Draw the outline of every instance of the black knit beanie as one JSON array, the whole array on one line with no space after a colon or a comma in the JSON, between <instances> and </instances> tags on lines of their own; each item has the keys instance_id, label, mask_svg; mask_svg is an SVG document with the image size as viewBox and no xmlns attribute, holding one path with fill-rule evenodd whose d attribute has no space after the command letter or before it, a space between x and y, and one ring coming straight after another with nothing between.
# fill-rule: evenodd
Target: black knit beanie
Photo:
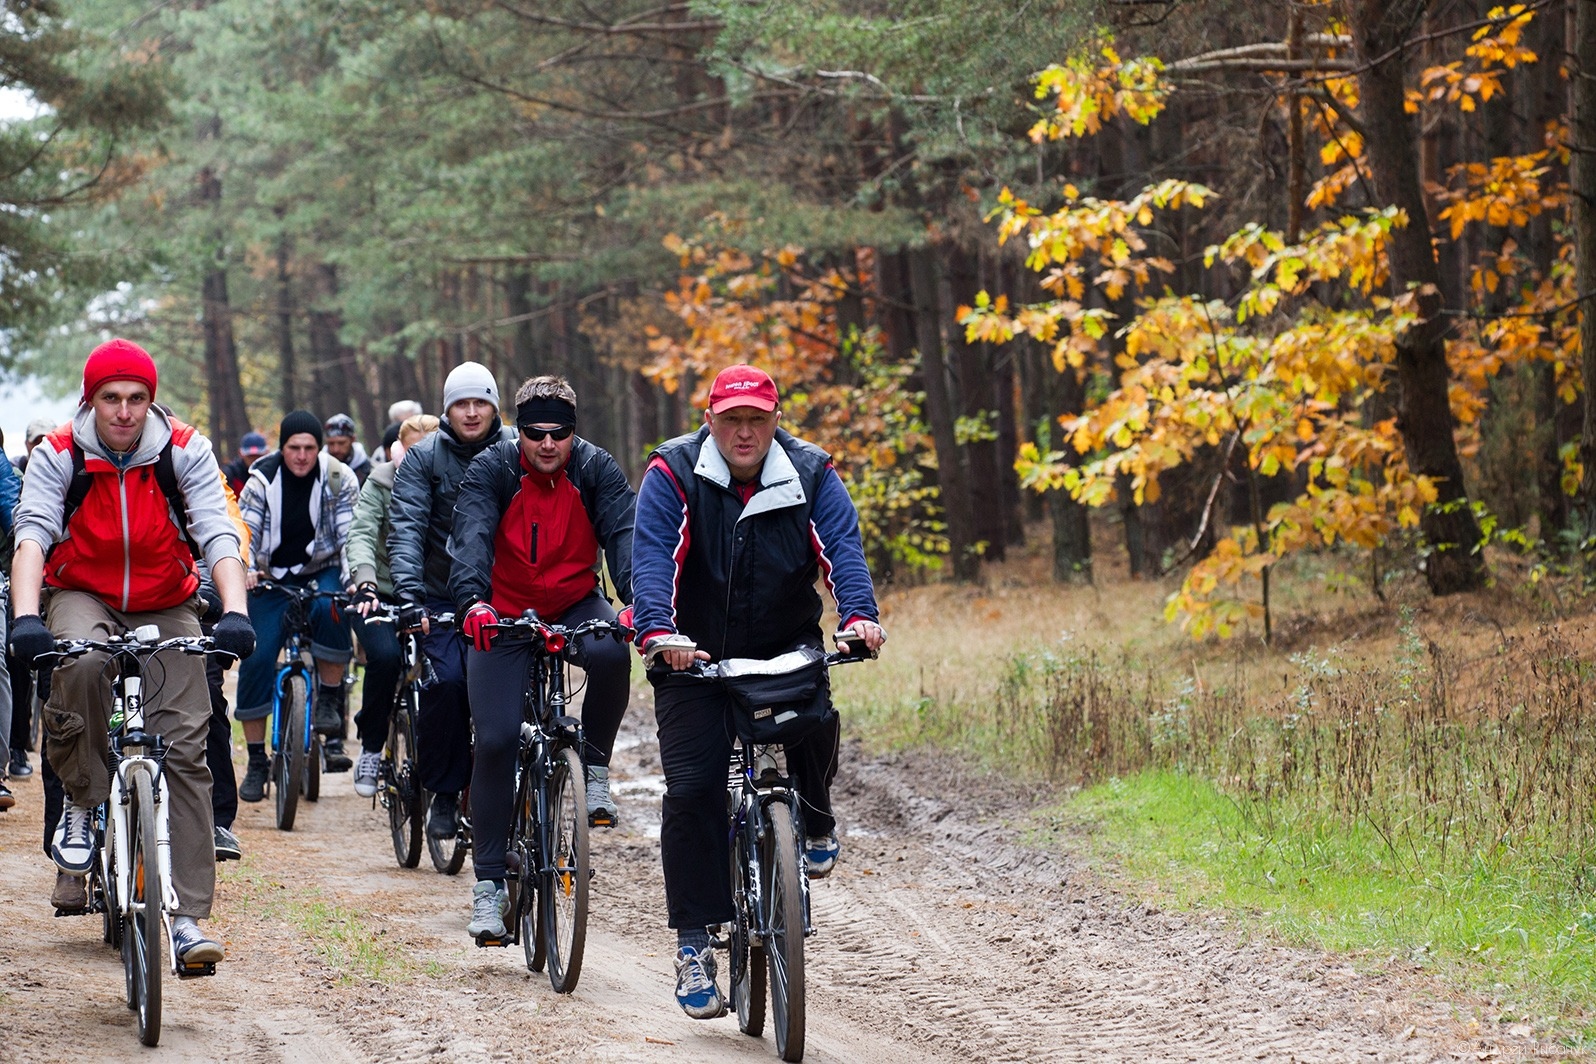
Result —
<instances>
[{"instance_id":1,"label":"black knit beanie","mask_svg":"<svg viewBox=\"0 0 1596 1064\"><path fill-rule=\"evenodd\" d=\"M279 450L283 447L290 438L301 433L310 433L315 439L319 448L323 442L323 431L320 419L310 412L302 409L292 412L283 418L279 432Z\"/></svg>"}]
</instances>

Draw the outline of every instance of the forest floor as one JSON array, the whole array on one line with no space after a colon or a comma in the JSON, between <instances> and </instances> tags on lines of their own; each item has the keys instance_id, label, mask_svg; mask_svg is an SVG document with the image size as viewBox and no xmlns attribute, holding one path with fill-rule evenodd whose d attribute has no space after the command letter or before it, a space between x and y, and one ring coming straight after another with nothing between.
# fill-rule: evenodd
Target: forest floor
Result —
<instances>
[{"instance_id":1,"label":"forest floor","mask_svg":"<svg viewBox=\"0 0 1596 1064\"><path fill-rule=\"evenodd\" d=\"M867 756L850 743L835 792L845 850L835 873L814 885L815 936L807 943L809 1062L1066 1061L1414 1061L1567 1059L1562 1048L1486 1021L1489 1003L1459 996L1417 969L1392 961L1375 974L1348 958L1282 947L1240 935L1221 919L1157 911L1088 870L1072 853L1071 839L1037 831L1029 816L1035 792L929 753ZM155 1058L174 1061L380 1061L385 1060L762 1061L775 1059L773 1043L740 1035L735 1020L689 1021L672 1001L672 936L665 926L658 849L659 770L648 699L638 695L614 764L624 826L594 835L595 881L585 963L576 993L562 997L525 968L520 950L479 949L465 936L471 878L396 867L383 811L354 795L347 775L327 778L321 802L303 809L292 834L274 830L270 802L244 806L237 826L245 861L222 866L213 931L229 955L216 978L166 983L164 1032ZM0 1037L8 1063L131 1059L141 1055L116 953L100 941L99 918L54 919L47 901L54 870L39 848L41 789L35 778L15 785L18 807L0 816Z\"/></svg>"}]
</instances>

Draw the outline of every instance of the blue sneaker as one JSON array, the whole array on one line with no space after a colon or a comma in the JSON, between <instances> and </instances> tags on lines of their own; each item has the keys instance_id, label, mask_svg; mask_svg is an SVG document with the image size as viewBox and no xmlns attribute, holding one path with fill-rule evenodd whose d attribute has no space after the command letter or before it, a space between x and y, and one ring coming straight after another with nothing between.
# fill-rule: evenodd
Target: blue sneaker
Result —
<instances>
[{"instance_id":1,"label":"blue sneaker","mask_svg":"<svg viewBox=\"0 0 1596 1064\"><path fill-rule=\"evenodd\" d=\"M840 844L837 836L834 832L823 837L807 837L805 854L808 876L812 878L821 878L827 876L835 866L840 852Z\"/></svg>"},{"instance_id":2,"label":"blue sneaker","mask_svg":"<svg viewBox=\"0 0 1596 1064\"><path fill-rule=\"evenodd\" d=\"M726 1006L715 983L716 968L713 956L707 952L701 952L689 946L680 948L676 956L675 963L677 976L676 997L684 1012L691 1018L706 1019L719 1017L726 1012Z\"/></svg>"}]
</instances>

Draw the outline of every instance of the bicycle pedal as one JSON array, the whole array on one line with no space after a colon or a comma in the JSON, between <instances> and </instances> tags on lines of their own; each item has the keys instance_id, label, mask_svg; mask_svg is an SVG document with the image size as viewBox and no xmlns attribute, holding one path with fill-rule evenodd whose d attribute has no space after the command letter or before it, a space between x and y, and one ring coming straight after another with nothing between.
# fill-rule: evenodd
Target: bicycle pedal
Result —
<instances>
[{"instance_id":1,"label":"bicycle pedal","mask_svg":"<svg viewBox=\"0 0 1596 1064\"><path fill-rule=\"evenodd\" d=\"M485 936L480 936L475 939L476 944L479 948L500 947L507 947L511 944L508 936L500 938Z\"/></svg>"},{"instance_id":2,"label":"bicycle pedal","mask_svg":"<svg viewBox=\"0 0 1596 1064\"><path fill-rule=\"evenodd\" d=\"M56 907L53 914L57 918L90 915L97 910L90 907L62 908Z\"/></svg>"},{"instance_id":3,"label":"bicycle pedal","mask_svg":"<svg viewBox=\"0 0 1596 1064\"><path fill-rule=\"evenodd\" d=\"M198 978L216 975L216 962L206 962L204 963L190 964L182 963L178 965L177 974L180 979Z\"/></svg>"}]
</instances>

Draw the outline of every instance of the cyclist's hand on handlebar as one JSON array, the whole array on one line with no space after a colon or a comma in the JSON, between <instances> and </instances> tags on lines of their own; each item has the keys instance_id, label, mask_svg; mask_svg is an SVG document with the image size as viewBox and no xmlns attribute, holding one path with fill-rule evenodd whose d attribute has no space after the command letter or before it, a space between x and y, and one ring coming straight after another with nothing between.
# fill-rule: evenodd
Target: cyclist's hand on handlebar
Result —
<instances>
[{"instance_id":1,"label":"cyclist's hand on handlebar","mask_svg":"<svg viewBox=\"0 0 1596 1064\"><path fill-rule=\"evenodd\" d=\"M690 668L695 661L710 661L710 654L696 648L696 643L689 637L676 633L657 636L650 640L644 650L645 661L650 668L662 663L674 671L682 671Z\"/></svg>"},{"instance_id":2,"label":"cyclist's hand on handlebar","mask_svg":"<svg viewBox=\"0 0 1596 1064\"><path fill-rule=\"evenodd\" d=\"M425 607L419 603L410 602L403 605L398 615L398 625L401 631L409 631L420 630L425 636L430 630L429 616Z\"/></svg>"},{"instance_id":3,"label":"cyclist's hand on handlebar","mask_svg":"<svg viewBox=\"0 0 1596 1064\"><path fill-rule=\"evenodd\" d=\"M869 657L875 657L886 640L886 633L878 623L866 620L858 620L848 629L838 632L835 637L836 644L841 653L857 656L865 656L856 644L863 642L863 651L867 651Z\"/></svg>"},{"instance_id":4,"label":"cyclist's hand on handlebar","mask_svg":"<svg viewBox=\"0 0 1596 1064\"><path fill-rule=\"evenodd\" d=\"M214 628L213 637L216 648L234 655L241 660L250 656L254 651L256 644L256 634L249 616L236 612L228 612L223 615Z\"/></svg>"},{"instance_id":5,"label":"cyclist's hand on handlebar","mask_svg":"<svg viewBox=\"0 0 1596 1064\"><path fill-rule=\"evenodd\" d=\"M260 571L253 568L250 568L245 570L245 584L246 590L255 590L261 577Z\"/></svg>"},{"instance_id":6,"label":"cyclist's hand on handlebar","mask_svg":"<svg viewBox=\"0 0 1596 1064\"><path fill-rule=\"evenodd\" d=\"M460 631L472 640L473 646L480 652L488 652L498 632L491 626L498 624L500 618L495 609L487 602L478 602L467 610L460 624Z\"/></svg>"},{"instance_id":7,"label":"cyclist's hand on handlebar","mask_svg":"<svg viewBox=\"0 0 1596 1064\"><path fill-rule=\"evenodd\" d=\"M56 639L37 614L31 614L16 617L11 631L10 644L12 654L31 667L39 656L54 651L56 647Z\"/></svg>"},{"instance_id":8,"label":"cyclist's hand on handlebar","mask_svg":"<svg viewBox=\"0 0 1596 1064\"><path fill-rule=\"evenodd\" d=\"M364 582L350 590L349 595L350 608L362 617L369 617L379 604L380 600L377 585L373 582Z\"/></svg>"},{"instance_id":9,"label":"cyclist's hand on handlebar","mask_svg":"<svg viewBox=\"0 0 1596 1064\"><path fill-rule=\"evenodd\" d=\"M621 625L625 630L629 639L635 633L634 614L633 607L629 605L620 611L617 617L617 623Z\"/></svg>"}]
</instances>

